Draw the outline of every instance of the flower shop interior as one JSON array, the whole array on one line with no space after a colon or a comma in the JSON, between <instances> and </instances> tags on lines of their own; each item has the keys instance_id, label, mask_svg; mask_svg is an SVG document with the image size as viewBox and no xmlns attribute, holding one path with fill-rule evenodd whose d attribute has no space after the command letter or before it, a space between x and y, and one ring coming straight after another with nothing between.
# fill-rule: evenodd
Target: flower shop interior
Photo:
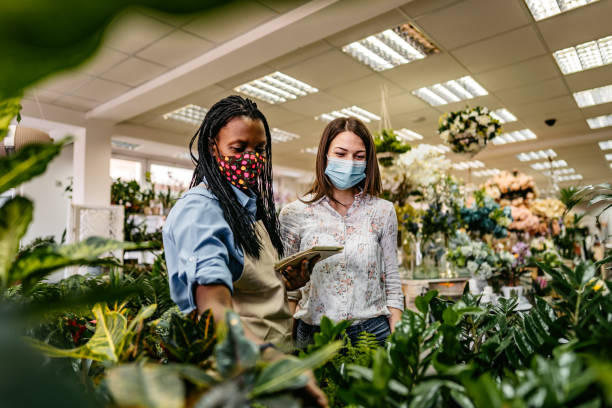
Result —
<instances>
[{"instance_id":1,"label":"flower shop interior","mask_svg":"<svg viewBox=\"0 0 612 408\"><path fill-rule=\"evenodd\" d=\"M170 5L148 0L103 4L7 0L0 6L6 61L0 64L0 349L1 369L0 406L63 406L71 402L83 407L288 407L313 406L300 392L311 369L330 406L377 407L612 407L612 281L612 25L612 0L293 0L177 1ZM356 117L365 123L374 138L384 198L394 204L398 223L397 259L406 310L384 349L367 340L350 345L341 335L348 325L328 320L314 344L296 356L265 364L239 329L213 330L209 316L181 316L170 298L161 232L170 209L190 186L195 166L189 144L213 103L234 93L252 99L270 123L275 211L304 195L314 180L318 144L326 124L338 117ZM36 396L25 388L25 381L36 385Z\"/></svg>"}]
</instances>

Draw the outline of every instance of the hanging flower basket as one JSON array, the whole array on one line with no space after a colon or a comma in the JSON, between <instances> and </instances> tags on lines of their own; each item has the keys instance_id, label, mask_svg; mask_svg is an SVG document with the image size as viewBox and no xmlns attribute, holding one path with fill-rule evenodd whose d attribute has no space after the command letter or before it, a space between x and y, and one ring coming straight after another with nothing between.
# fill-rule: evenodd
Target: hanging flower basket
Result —
<instances>
[{"instance_id":1,"label":"hanging flower basket","mask_svg":"<svg viewBox=\"0 0 612 408\"><path fill-rule=\"evenodd\" d=\"M498 120L494 119L489 113L488 107L474 107L461 111L446 113L440 117L438 132L442 140L450 147L453 152L474 155L486 147L487 143L493 139L501 133L501 126Z\"/></svg>"}]
</instances>

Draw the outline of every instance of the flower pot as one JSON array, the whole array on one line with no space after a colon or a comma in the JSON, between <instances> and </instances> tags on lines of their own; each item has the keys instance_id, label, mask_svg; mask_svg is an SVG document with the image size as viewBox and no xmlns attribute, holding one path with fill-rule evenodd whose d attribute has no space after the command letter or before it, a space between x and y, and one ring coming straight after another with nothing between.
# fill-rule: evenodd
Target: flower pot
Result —
<instances>
[{"instance_id":1,"label":"flower pot","mask_svg":"<svg viewBox=\"0 0 612 408\"><path fill-rule=\"evenodd\" d=\"M523 289L525 289L521 286L507 286L503 285L501 289L504 298L508 299L514 296L519 298L523 296Z\"/></svg>"}]
</instances>

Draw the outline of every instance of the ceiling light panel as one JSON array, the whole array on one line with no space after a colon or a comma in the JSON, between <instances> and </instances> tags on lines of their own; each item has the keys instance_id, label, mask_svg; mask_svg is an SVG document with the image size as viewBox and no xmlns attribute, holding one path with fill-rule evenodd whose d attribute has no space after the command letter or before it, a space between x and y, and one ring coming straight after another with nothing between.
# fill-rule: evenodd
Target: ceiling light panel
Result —
<instances>
[{"instance_id":1,"label":"ceiling light panel","mask_svg":"<svg viewBox=\"0 0 612 408\"><path fill-rule=\"evenodd\" d=\"M493 139L492 142L493 144L498 145L504 144L513 143L536 139L538 137L529 129L524 129L516 131L501 134Z\"/></svg>"},{"instance_id":2,"label":"ceiling light panel","mask_svg":"<svg viewBox=\"0 0 612 408\"><path fill-rule=\"evenodd\" d=\"M612 161L612 154L606 154L605 157L606 160L611 161Z\"/></svg>"},{"instance_id":3,"label":"ceiling light panel","mask_svg":"<svg viewBox=\"0 0 612 408\"><path fill-rule=\"evenodd\" d=\"M553 55L560 69L565 75L605 65L612 63L612 36L608 36L595 41L591 41L571 47L560 50L554 52Z\"/></svg>"},{"instance_id":4,"label":"ceiling light panel","mask_svg":"<svg viewBox=\"0 0 612 408\"><path fill-rule=\"evenodd\" d=\"M301 153L311 154L316 155L318 151L318 147L316 146L312 147L310 147L302 149L301 148Z\"/></svg>"},{"instance_id":5,"label":"ceiling light panel","mask_svg":"<svg viewBox=\"0 0 612 408\"><path fill-rule=\"evenodd\" d=\"M556 15L566 12L572 9L584 6L599 0L525 0L526 3L533 17L537 21Z\"/></svg>"},{"instance_id":6,"label":"ceiling light panel","mask_svg":"<svg viewBox=\"0 0 612 408\"><path fill-rule=\"evenodd\" d=\"M548 161L535 163L531 165L531 168L535 170L544 170L560 168L567 167L567 162L564 160L557 160L550 162Z\"/></svg>"},{"instance_id":7,"label":"ceiling light panel","mask_svg":"<svg viewBox=\"0 0 612 408\"><path fill-rule=\"evenodd\" d=\"M409 141L422 140L423 136L411 130L404 128L401 129L394 132L401 138L401 139L405 141Z\"/></svg>"},{"instance_id":8,"label":"ceiling light panel","mask_svg":"<svg viewBox=\"0 0 612 408\"><path fill-rule=\"evenodd\" d=\"M612 126L612 115L603 115L601 116L587 119L588 126L592 129L602 128L605 127Z\"/></svg>"},{"instance_id":9,"label":"ceiling light panel","mask_svg":"<svg viewBox=\"0 0 612 408\"><path fill-rule=\"evenodd\" d=\"M280 143L298 139L300 138L300 136L294 133L289 132L276 128L272 128L271 133L271 139L273 143Z\"/></svg>"},{"instance_id":10,"label":"ceiling light panel","mask_svg":"<svg viewBox=\"0 0 612 408\"><path fill-rule=\"evenodd\" d=\"M350 55L362 63L370 67L376 71L381 71L393 68L420 59L422 59L431 54L440 52L438 48L416 28L410 24L403 24L392 29L388 29L379 33L369 36L363 39L349 44L343 47L342 51Z\"/></svg>"},{"instance_id":11,"label":"ceiling light panel","mask_svg":"<svg viewBox=\"0 0 612 408\"><path fill-rule=\"evenodd\" d=\"M273 73L239 86L234 89L236 91L272 104L276 104L283 103L289 100L293 100L309 94L318 92L318 89L287 75L277 71Z\"/></svg>"},{"instance_id":12,"label":"ceiling light panel","mask_svg":"<svg viewBox=\"0 0 612 408\"><path fill-rule=\"evenodd\" d=\"M173 111L165 114L163 116L164 119L171 119L191 124L201 124L208 110L198 105L190 104Z\"/></svg>"},{"instance_id":13,"label":"ceiling light panel","mask_svg":"<svg viewBox=\"0 0 612 408\"><path fill-rule=\"evenodd\" d=\"M490 177L499 174L501 171L499 169L493 168L495 169L488 169L476 171L472 173L474 176L479 177Z\"/></svg>"},{"instance_id":14,"label":"ceiling light panel","mask_svg":"<svg viewBox=\"0 0 612 408\"><path fill-rule=\"evenodd\" d=\"M412 94L420 98L432 106L437 106L474 98L480 96L489 94L483 87L470 76L466 76L458 79L436 84L428 87L423 87L413 91Z\"/></svg>"},{"instance_id":15,"label":"ceiling light panel","mask_svg":"<svg viewBox=\"0 0 612 408\"><path fill-rule=\"evenodd\" d=\"M612 140L607 140L609 141L602 141L598 142L599 146L601 150L608 150L612 149Z\"/></svg>"},{"instance_id":16,"label":"ceiling light panel","mask_svg":"<svg viewBox=\"0 0 612 408\"><path fill-rule=\"evenodd\" d=\"M519 160L524 162L528 161L552 158L556 157L557 155L555 151L551 149L546 149L548 150L543 150L533 151L520 153L516 156Z\"/></svg>"},{"instance_id":17,"label":"ceiling light panel","mask_svg":"<svg viewBox=\"0 0 612 408\"><path fill-rule=\"evenodd\" d=\"M450 147L444 144L440 144L433 146L432 144L431 146L432 148L442 154L443 154L447 153L451 151Z\"/></svg>"},{"instance_id":18,"label":"ceiling light panel","mask_svg":"<svg viewBox=\"0 0 612 408\"><path fill-rule=\"evenodd\" d=\"M573 174L569 175L561 176L557 177L557 181L561 182L568 181L582 180L583 178L584 177L580 174Z\"/></svg>"},{"instance_id":19,"label":"ceiling light panel","mask_svg":"<svg viewBox=\"0 0 612 408\"><path fill-rule=\"evenodd\" d=\"M505 123L517 121L517 118L505 108L501 108L491 112L490 111L490 115L501 123Z\"/></svg>"},{"instance_id":20,"label":"ceiling light panel","mask_svg":"<svg viewBox=\"0 0 612 408\"><path fill-rule=\"evenodd\" d=\"M325 122L329 122L333 120L338 118L349 117L355 117L367 123L380 120L380 117L366 110L356 106L350 106L352 107L344 108L339 110L335 110L331 112L325 113L315 117L315 119Z\"/></svg>"},{"instance_id":21,"label":"ceiling light panel","mask_svg":"<svg viewBox=\"0 0 612 408\"><path fill-rule=\"evenodd\" d=\"M116 148L133 151L138 150L142 147L142 145L130 143L122 141L116 140L111 140L111 145Z\"/></svg>"},{"instance_id":22,"label":"ceiling light panel","mask_svg":"<svg viewBox=\"0 0 612 408\"><path fill-rule=\"evenodd\" d=\"M556 175L562 175L573 174L575 173L575 169L573 168L563 168L561 169L556 169L551 172L552 171L546 171L543 173L547 176Z\"/></svg>"},{"instance_id":23,"label":"ceiling light panel","mask_svg":"<svg viewBox=\"0 0 612 408\"><path fill-rule=\"evenodd\" d=\"M601 104L612 102L612 85L609 85L601 87L573 93L576 102L580 108Z\"/></svg>"},{"instance_id":24,"label":"ceiling light panel","mask_svg":"<svg viewBox=\"0 0 612 408\"><path fill-rule=\"evenodd\" d=\"M481 163L483 162L476 160L472 160L474 161L465 161L452 164L452 167L456 170L464 170L476 168L480 168L484 167L484 163Z\"/></svg>"}]
</instances>

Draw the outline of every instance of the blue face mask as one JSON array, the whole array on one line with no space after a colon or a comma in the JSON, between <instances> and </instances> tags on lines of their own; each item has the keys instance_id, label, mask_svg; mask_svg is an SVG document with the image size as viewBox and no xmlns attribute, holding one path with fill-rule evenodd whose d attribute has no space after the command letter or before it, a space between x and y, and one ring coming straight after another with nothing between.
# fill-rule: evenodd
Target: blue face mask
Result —
<instances>
[{"instance_id":1,"label":"blue face mask","mask_svg":"<svg viewBox=\"0 0 612 408\"><path fill-rule=\"evenodd\" d=\"M365 172L366 166L366 161L354 161L328 157L328 161L325 173L336 188L340 190L346 190L353 187L366 178Z\"/></svg>"}]
</instances>

